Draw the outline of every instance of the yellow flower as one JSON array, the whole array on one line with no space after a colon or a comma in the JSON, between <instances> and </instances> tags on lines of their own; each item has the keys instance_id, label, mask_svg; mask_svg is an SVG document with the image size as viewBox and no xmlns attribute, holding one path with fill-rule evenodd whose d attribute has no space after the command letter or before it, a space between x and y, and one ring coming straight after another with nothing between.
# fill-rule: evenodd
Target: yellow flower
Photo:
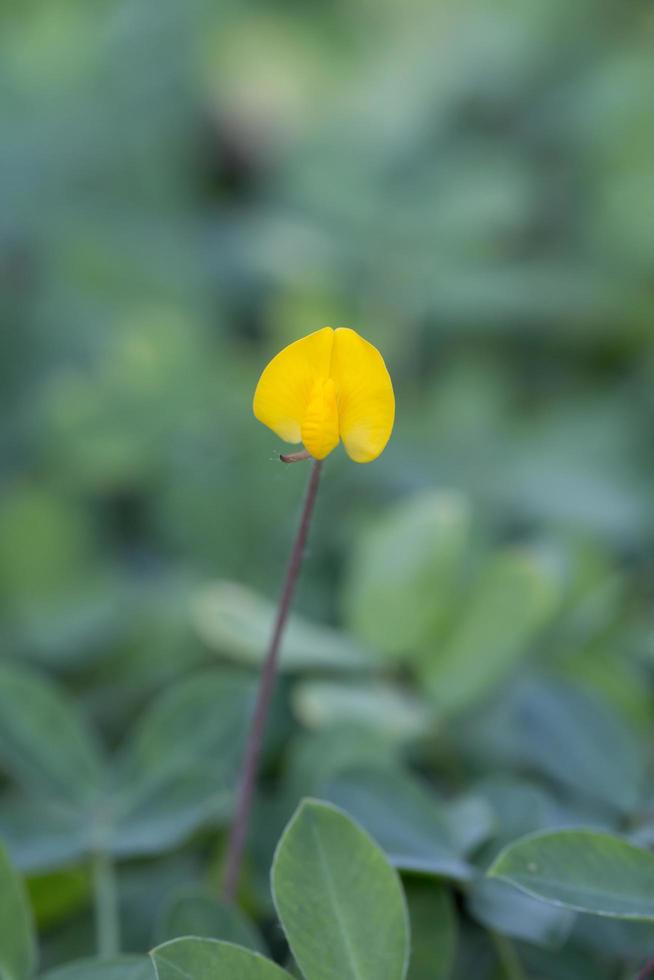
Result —
<instances>
[{"instance_id":1,"label":"yellow flower","mask_svg":"<svg viewBox=\"0 0 654 980\"><path fill-rule=\"evenodd\" d=\"M316 459L324 459L343 440L346 451L354 461L365 464L381 454L390 437L394 422L395 402L391 380L382 357L377 349L351 329L325 327L289 345L273 358L261 374L254 396L253 408L256 418L270 428L282 439L291 443L303 443L308 453Z\"/></svg>"}]
</instances>

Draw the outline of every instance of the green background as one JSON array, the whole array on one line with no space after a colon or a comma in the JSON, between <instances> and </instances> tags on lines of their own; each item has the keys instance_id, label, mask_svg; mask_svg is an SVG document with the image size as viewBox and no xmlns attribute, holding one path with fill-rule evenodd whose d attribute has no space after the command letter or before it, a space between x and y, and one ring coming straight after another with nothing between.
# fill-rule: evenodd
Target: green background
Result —
<instances>
[{"instance_id":1,"label":"green background","mask_svg":"<svg viewBox=\"0 0 654 980\"><path fill-rule=\"evenodd\" d=\"M591 826L654 841L654 799L647 787L652 729L654 481L654 126L654 14L647 0L357 0L315 3L187 0L33 0L0 8L0 835L27 882L40 927L42 968L95 953L89 854L117 856L124 952L143 953L161 938L166 904L182 885L216 889L246 706L277 593L308 470L278 463L283 444L251 416L251 398L259 373L280 346L326 324L352 326L383 351L396 388L398 422L381 459L358 467L338 448L327 461L296 608L309 622L294 623L270 732L265 783L251 844L245 906L266 931L272 915L267 879L274 844L301 795L329 797L359 817L400 868L437 870L460 887L458 951L442 977L499 977L497 932L512 938L527 976L611 979L654 948L652 927L542 921L487 892L464 882L519 834L560 826ZM391 824L402 798L413 832Z\"/></svg>"}]
</instances>

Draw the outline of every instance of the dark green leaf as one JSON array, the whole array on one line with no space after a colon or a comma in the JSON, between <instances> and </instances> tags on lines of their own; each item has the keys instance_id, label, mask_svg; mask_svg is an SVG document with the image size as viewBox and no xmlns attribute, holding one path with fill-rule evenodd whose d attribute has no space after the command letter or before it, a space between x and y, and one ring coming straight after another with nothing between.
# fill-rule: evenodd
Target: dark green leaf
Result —
<instances>
[{"instance_id":1,"label":"dark green leaf","mask_svg":"<svg viewBox=\"0 0 654 980\"><path fill-rule=\"evenodd\" d=\"M166 849L182 840L203 823L224 821L230 810L237 771L240 764L253 698L254 682L250 676L230 669L213 669L179 682L157 699L128 741L118 772L118 786L114 796L107 845L118 855L150 854Z\"/></svg>"},{"instance_id":2,"label":"dark green leaf","mask_svg":"<svg viewBox=\"0 0 654 980\"><path fill-rule=\"evenodd\" d=\"M22 881L12 867L4 849L0 845L0 975L3 980L30 980L36 966L37 953L31 913L25 889Z\"/></svg>"},{"instance_id":3,"label":"dark green leaf","mask_svg":"<svg viewBox=\"0 0 654 980\"><path fill-rule=\"evenodd\" d=\"M0 799L0 837L4 840L14 864L24 872L42 871L60 868L80 858L88 851L90 836L90 821L73 807L50 801L39 801L37 806L31 801L12 796Z\"/></svg>"},{"instance_id":4,"label":"dark green leaf","mask_svg":"<svg viewBox=\"0 0 654 980\"><path fill-rule=\"evenodd\" d=\"M571 910L557 907L519 891L511 885L503 881L478 878L470 887L467 904L471 916L491 931L548 947L560 947L568 936L573 925L575 916Z\"/></svg>"},{"instance_id":5,"label":"dark green leaf","mask_svg":"<svg viewBox=\"0 0 654 980\"><path fill-rule=\"evenodd\" d=\"M621 717L604 702L590 692L553 682L541 682L525 689L513 715L515 731L520 730L519 750L524 760L571 789L584 793L609 806L628 812L636 806L643 789L645 762L645 752L635 733Z\"/></svg>"},{"instance_id":6,"label":"dark green leaf","mask_svg":"<svg viewBox=\"0 0 654 980\"><path fill-rule=\"evenodd\" d=\"M449 980L453 969L457 938L457 924L454 903L449 889L440 882L413 877L404 882L409 912L411 932L411 953L407 980Z\"/></svg>"},{"instance_id":7,"label":"dark green leaf","mask_svg":"<svg viewBox=\"0 0 654 980\"><path fill-rule=\"evenodd\" d=\"M26 667L6 663L0 666L0 757L15 778L33 794L68 803L86 803L98 793L103 777L102 764L97 747L72 701L54 684Z\"/></svg>"},{"instance_id":8,"label":"dark green leaf","mask_svg":"<svg viewBox=\"0 0 654 980\"><path fill-rule=\"evenodd\" d=\"M340 774L325 789L326 797L349 813L373 836L395 866L401 869L466 880L472 873L451 831L447 813L437 799L417 780L399 770L390 769L358 770Z\"/></svg>"}]
</instances>

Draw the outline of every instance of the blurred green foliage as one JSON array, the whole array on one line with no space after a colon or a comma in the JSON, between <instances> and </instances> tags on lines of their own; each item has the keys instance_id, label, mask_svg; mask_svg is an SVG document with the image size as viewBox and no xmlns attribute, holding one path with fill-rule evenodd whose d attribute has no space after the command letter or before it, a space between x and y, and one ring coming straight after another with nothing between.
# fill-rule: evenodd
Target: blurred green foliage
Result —
<instances>
[{"instance_id":1,"label":"blurred green foliage","mask_svg":"<svg viewBox=\"0 0 654 980\"><path fill-rule=\"evenodd\" d=\"M651 775L654 498L654 290L653 10L647 0L403 0L318 3L186 0L32 0L0 6L0 821L0 836L26 881L40 931L41 969L95 954L93 860L99 853L117 858L123 952L139 954L191 922L222 939L254 929L205 904L217 884L248 705L307 471L278 464L279 440L252 419L250 401L259 371L282 344L328 323L352 325L383 350L397 390L396 434L373 466L354 466L338 450L328 461L269 737L242 901L280 961L285 955L272 920L268 873L276 841L302 795L324 796L351 810L403 870L414 927L438 916L439 934L415 936L411 979L503 976L509 948L528 978L613 980L654 949L653 927L571 917L479 876L503 846L526 832L579 825L621 832L648 846L654 841ZM440 973L428 971L437 948Z\"/></svg>"}]
</instances>

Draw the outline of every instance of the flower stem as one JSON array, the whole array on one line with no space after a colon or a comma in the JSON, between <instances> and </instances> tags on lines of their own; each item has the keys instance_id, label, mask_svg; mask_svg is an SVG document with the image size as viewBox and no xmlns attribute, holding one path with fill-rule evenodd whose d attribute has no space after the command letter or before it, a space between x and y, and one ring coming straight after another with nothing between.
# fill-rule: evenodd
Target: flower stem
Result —
<instances>
[{"instance_id":1,"label":"flower stem","mask_svg":"<svg viewBox=\"0 0 654 980\"><path fill-rule=\"evenodd\" d=\"M267 717L274 689L279 655L279 650L301 566L320 480L322 461L314 460L312 467L300 521L289 559L284 583L279 601L273 630L261 673L256 702L246 745L236 800L236 807L230 831L222 893L224 901L232 902L237 890L249 824Z\"/></svg>"},{"instance_id":2,"label":"flower stem","mask_svg":"<svg viewBox=\"0 0 654 980\"><path fill-rule=\"evenodd\" d=\"M98 851L93 858L92 869L95 909L97 948L98 956L102 958L110 958L120 953L120 928L118 904L118 893L115 869L111 857L104 852Z\"/></svg>"}]
</instances>

